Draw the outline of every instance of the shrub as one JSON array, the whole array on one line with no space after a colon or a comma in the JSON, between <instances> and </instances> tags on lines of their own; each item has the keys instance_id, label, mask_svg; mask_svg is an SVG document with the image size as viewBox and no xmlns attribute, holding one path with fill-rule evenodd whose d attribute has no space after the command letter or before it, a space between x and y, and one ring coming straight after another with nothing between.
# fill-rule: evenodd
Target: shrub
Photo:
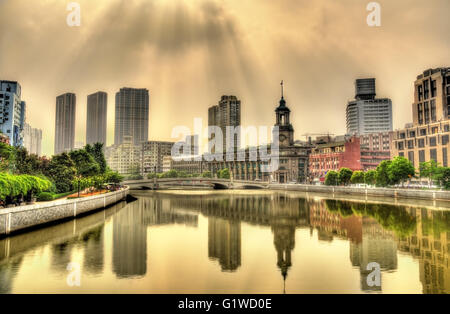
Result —
<instances>
[{"instance_id":1,"label":"shrub","mask_svg":"<svg viewBox=\"0 0 450 314\"><path fill-rule=\"evenodd\" d=\"M339 184L345 185L349 185L347 184L350 183L351 178L353 174L352 170L351 170L347 168L341 168L338 174Z\"/></svg>"},{"instance_id":2,"label":"shrub","mask_svg":"<svg viewBox=\"0 0 450 314\"><path fill-rule=\"evenodd\" d=\"M325 185L329 185L331 186L338 185L339 180L338 179L338 173L336 171L330 170L332 171L328 171L325 178Z\"/></svg>"},{"instance_id":3,"label":"shrub","mask_svg":"<svg viewBox=\"0 0 450 314\"><path fill-rule=\"evenodd\" d=\"M49 192L42 192L38 194L37 199L37 200L42 202L43 201L52 201L54 198L53 194Z\"/></svg>"}]
</instances>

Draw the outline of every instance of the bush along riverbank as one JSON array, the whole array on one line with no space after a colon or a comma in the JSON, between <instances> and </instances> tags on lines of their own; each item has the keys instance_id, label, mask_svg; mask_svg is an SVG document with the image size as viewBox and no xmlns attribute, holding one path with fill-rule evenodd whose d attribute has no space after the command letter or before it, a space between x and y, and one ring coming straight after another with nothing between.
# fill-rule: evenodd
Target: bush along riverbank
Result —
<instances>
[{"instance_id":1,"label":"bush along riverbank","mask_svg":"<svg viewBox=\"0 0 450 314\"><path fill-rule=\"evenodd\" d=\"M25 148L19 147L14 147L4 143L0 143L0 208L21 206L39 201L50 201L65 197L75 193L79 196L84 191L91 193L95 191L104 190L107 184L117 186L124 178L107 167L103 151L103 144L86 145L84 148L56 155L50 158L29 154Z\"/></svg>"}]
</instances>

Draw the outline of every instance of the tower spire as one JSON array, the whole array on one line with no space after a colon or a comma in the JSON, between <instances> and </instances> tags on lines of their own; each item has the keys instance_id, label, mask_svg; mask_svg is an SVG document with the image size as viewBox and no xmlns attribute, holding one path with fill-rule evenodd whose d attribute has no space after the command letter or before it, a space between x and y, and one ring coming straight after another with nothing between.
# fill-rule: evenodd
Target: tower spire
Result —
<instances>
[{"instance_id":1,"label":"tower spire","mask_svg":"<svg viewBox=\"0 0 450 314\"><path fill-rule=\"evenodd\" d=\"M282 79L280 86L281 84L281 98L284 99L284 82Z\"/></svg>"}]
</instances>

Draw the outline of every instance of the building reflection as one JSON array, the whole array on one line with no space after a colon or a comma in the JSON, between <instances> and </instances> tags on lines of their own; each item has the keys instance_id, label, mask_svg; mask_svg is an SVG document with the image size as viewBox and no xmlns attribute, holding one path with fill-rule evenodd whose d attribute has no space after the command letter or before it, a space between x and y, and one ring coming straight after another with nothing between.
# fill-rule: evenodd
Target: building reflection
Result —
<instances>
[{"instance_id":1,"label":"building reflection","mask_svg":"<svg viewBox=\"0 0 450 314\"><path fill-rule=\"evenodd\" d=\"M113 217L113 246L112 259L113 271L118 278L140 277L145 275L147 271L147 228L144 223L145 219L145 199L141 199L129 204Z\"/></svg>"},{"instance_id":2,"label":"building reflection","mask_svg":"<svg viewBox=\"0 0 450 314\"><path fill-rule=\"evenodd\" d=\"M89 274L97 275L103 273L104 261L104 226L103 224L90 230L81 235L81 241L83 242L84 250L83 271L85 271Z\"/></svg>"},{"instance_id":3,"label":"building reflection","mask_svg":"<svg viewBox=\"0 0 450 314\"><path fill-rule=\"evenodd\" d=\"M241 226L240 221L234 220L227 220L220 218L210 217L208 220L208 255L210 259L219 261L222 271L227 272L236 271L241 264Z\"/></svg>"},{"instance_id":4,"label":"building reflection","mask_svg":"<svg viewBox=\"0 0 450 314\"><path fill-rule=\"evenodd\" d=\"M22 256L17 258L13 259L13 261L6 263L4 263L0 264L0 294L4 294L11 293L14 280L20 267L22 263L23 258Z\"/></svg>"},{"instance_id":5,"label":"building reflection","mask_svg":"<svg viewBox=\"0 0 450 314\"><path fill-rule=\"evenodd\" d=\"M414 233L407 237L400 238L398 242L400 251L409 253L415 258L419 260L419 270L420 278L423 288L423 293L442 294L450 293L450 278L449 261L450 239L450 212L436 211L429 209L411 209L411 212L416 215L418 224Z\"/></svg>"}]
</instances>

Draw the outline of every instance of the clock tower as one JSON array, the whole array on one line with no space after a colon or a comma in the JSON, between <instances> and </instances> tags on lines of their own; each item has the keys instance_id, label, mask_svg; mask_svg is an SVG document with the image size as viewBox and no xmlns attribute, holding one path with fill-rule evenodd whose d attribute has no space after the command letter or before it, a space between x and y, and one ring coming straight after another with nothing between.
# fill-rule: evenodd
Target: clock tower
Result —
<instances>
[{"instance_id":1,"label":"clock tower","mask_svg":"<svg viewBox=\"0 0 450 314\"><path fill-rule=\"evenodd\" d=\"M286 102L284 98L284 84L282 80L281 85L281 98L278 106L275 111L276 115L276 122L275 126L279 126L279 147L286 147L294 145L294 131L293 127L290 122L290 109L286 106Z\"/></svg>"}]
</instances>

